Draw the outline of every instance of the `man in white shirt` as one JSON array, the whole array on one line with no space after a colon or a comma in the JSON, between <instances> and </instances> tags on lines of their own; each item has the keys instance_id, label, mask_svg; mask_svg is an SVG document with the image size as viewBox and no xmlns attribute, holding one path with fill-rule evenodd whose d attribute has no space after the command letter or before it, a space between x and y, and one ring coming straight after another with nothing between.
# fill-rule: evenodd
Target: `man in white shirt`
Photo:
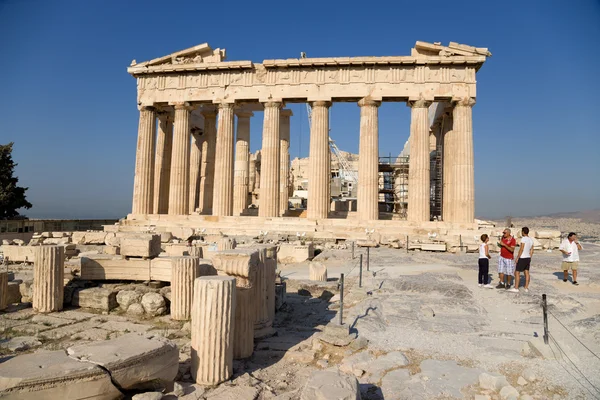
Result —
<instances>
[{"instance_id":1,"label":"man in white shirt","mask_svg":"<svg viewBox=\"0 0 600 400\"><path fill-rule=\"evenodd\" d=\"M522 237L520 241L520 247L519 252L516 258L515 286L507 291L512 292L519 292L520 273L524 271L525 279L524 292L529 293L528 287L530 282L530 272L529 274L531 260L534 250L533 246L534 244L533 240L528 235L529 231L528 227L523 227L521 231Z\"/></svg>"},{"instance_id":2,"label":"man in white shirt","mask_svg":"<svg viewBox=\"0 0 600 400\"><path fill-rule=\"evenodd\" d=\"M559 248L559 249L563 255L562 267L564 275L563 282L567 282L569 274L568 272L570 268L573 274L572 283L574 285L578 285L577 278L577 272L579 260L579 250L582 250L582 247L578 241L576 233L570 232L565 240L564 239Z\"/></svg>"}]
</instances>

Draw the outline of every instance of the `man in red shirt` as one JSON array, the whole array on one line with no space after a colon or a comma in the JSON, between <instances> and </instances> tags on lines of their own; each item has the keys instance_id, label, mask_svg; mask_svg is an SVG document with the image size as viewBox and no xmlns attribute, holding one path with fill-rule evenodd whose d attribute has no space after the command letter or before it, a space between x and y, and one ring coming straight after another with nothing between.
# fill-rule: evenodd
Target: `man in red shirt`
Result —
<instances>
[{"instance_id":1,"label":"man in red shirt","mask_svg":"<svg viewBox=\"0 0 600 400\"><path fill-rule=\"evenodd\" d=\"M516 240L511 234L511 230L507 228L503 231L503 235L498 245L501 248L498 262L499 284L495 287L498 289L510 289L515 270L514 256L514 252L516 245ZM504 282L504 278L506 275L506 285Z\"/></svg>"}]
</instances>

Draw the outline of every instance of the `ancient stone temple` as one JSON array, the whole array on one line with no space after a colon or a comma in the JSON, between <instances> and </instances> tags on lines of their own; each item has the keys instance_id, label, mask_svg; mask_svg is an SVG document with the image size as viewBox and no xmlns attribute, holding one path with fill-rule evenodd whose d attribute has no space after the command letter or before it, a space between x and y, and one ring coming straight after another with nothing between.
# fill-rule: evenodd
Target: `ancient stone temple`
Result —
<instances>
[{"instance_id":1,"label":"ancient stone temple","mask_svg":"<svg viewBox=\"0 0 600 400\"><path fill-rule=\"evenodd\" d=\"M367 228L400 232L417 229L472 229L474 225L474 187L472 109L476 98L476 73L490 55L487 49L452 43L446 46L418 41L408 56L276 59L255 63L251 61L225 61L225 51L203 44L143 63L132 62L127 71L137 79L139 123L132 211L125 223L131 225L217 226L221 229L256 230L288 223L319 236L320 229L340 237ZM411 108L409 169L408 176L408 212L406 220L384 220L380 218L378 190L379 135L378 108L382 102L402 102ZM360 116L359 154L356 211L350 211L342 218L332 214L330 193L329 108L335 102L355 102ZM285 108L289 103L308 103L312 109L309 154L309 185L307 209L302 218L295 218L285 211L289 165L290 111ZM433 222L430 210L432 198L430 151L432 137L444 158L439 167L444 179L438 189L443 218ZM250 135L261 134L260 175L251 168ZM250 119L258 112L263 112L263 132L250 132ZM257 216L247 212L256 187L260 190Z\"/></svg>"}]
</instances>

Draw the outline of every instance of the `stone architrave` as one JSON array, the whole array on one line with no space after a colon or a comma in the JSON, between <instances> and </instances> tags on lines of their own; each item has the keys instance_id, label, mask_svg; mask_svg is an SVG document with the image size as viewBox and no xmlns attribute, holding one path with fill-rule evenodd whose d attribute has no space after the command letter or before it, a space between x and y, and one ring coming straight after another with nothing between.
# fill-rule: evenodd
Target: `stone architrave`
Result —
<instances>
[{"instance_id":1,"label":"stone architrave","mask_svg":"<svg viewBox=\"0 0 600 400\"><path fill-rule=\"evenodd\" d=\"M381 102L367 97L362 99L357 103L360 108L360 129L359 152L358 183L358 193L357 212L359 220L377 220L379 217L378 202L379 194L379 176L378 169L379 163L378 140L378 108Z\"/></svg>"},{"instance_id":2,"label":"stone architrave","mask_svg":"<svg viewBox=\"0 0 600 400\"><path fill-rule=\"evenodd\" d=\"M311 219L323 219L327 218L330 205L330 197L329 193L330 189L331 163L329 145L329 108L331 103L327 101L316 101L311 103L312 109L309 161L309 180L307 210L307 217Z\"/></svg>"},{"instance_id":3,"label":"stone architrave","mask_svg":"<svg viewBox=\"0 0 600 400\"><path fill-rule=\"evenodd\" d=\"M204 131L203 136L205 136L202 146L202 159L201 174L200 193L199 206L201 214L208 215L212 213L213 203L213 195L215 168L216 129L216 110L204 110L202 114L204 118Z\"/></svg>"},{"instance_id":4,"label":"stone architrave","mask_svg":"<svg viewBox=\"0 0 600 400\"><path fill-rule=\"evenodd\" d=\"M443 177L442 179L443 183L442 206L442 221L451 221L450 211L451 213L452 195L450 188L452 188L452 173L455 154L454 153L454 132L452 128L453 122L451 115L449 116L444 116L442 128L443 154Z\"/></svg>"},{"instance_id":5,"label":"stone architrave","mask_svg":"<svg viewBox=\"0 0 600 400\"><path fill-rule=\"evenodd\" d=\"M33 309L37 312L46 313L63 310L64 282L64 248L61 246L38 246L35 251L34 281L33 286Z\"/></svg>"},{"instance_id":6,"label":"stone architrave","mask_svg":"<svg viewBox=\"0 0 600 400\"><path fill-rule=\"evenodd\" d=\"M134 179L134 190L133 197L132 214L153 214L154 186L154 165L156 118L155 109L152 107L141 106L138 133L135 174Z\"/></svg>"},{"instance_id":7,"label":"stone architrave","mask_svg":"<svg viewBox=\"0 0 600 400\"><path fill-rule=\"evenodd\" d=\"M213 210L212 214L216 216L229 216L233 215L233 198L234 158L234 104L228 103L219 103L218 127L216 143L214 195Z\"/></svg>"},{"instance_id":8,"label":"stone architrave","mask_svg":"<svg viewBox=\"0 0 600 400\"><path fill-rule=\"evenodd\" d=\"M260 194L259 217L275 217L279 216L280 170L280 110L282 106L282 102L272 101L264 103L264 112L263 137L261 155Z\"/></svg>"},{"instance_id":9,"label":"stone architrave","mask_svg":"<svg viewBox=\"0 0 600 400\"><path fill-rule=\"evenodd\" d=\"M172 159L170 183L168 215L187 215L189 211L189 171L190 165L189 161L190 153L190 127L189 123L191 107L188 103L178 103L174 105L175 109L174 132L173 138Z\"/></svg>"},{"instance_id":10,"label":"stone architrave","mask_svg":"<svg viewBox=\"0 0 600 400\"><path fill-rule=\"evenodd\" d=\"M280 215L284 215L288 209L289 187L290 154L289 152L290 144L290 118L293 114L291 110L286 109L281 111L280 116L280 158L281 162L280 169L280 192L279 196L280 206Z\"/></svg>"},{"instance_id":11,"label":"stone architrave","mask_svg":"<svg viewBox=\"0 0 600 400\"><path fill-rule=\"evenodd\" d=\"M407 105L411 107L410 144L409 175L408 198L408 220L415 222L425 222L430 220L430 172L429 127L428 110L431 102L421 99L414 101L409 101Z\"/></svg>"},{"instance_id":12,"label":"stone architrave","mask_svg":"<svg viewBox=\"0 0 600 400\"><path fill-rule=\"evenodd\" d=\"M173 130L173 116L171 112L162 111L157 113L159 123L158 126L155 163L154 198L154 214L168 214L168 206L170 183L171 160L172 154Z\"/></svg>"},{"instance_id":13,"label":"stone architrave","mask_svg":"<svg viewBox=\"0 0 600 400\"><path fill-rule=\"evenodd\" d=\"M253 354L254 336L254 323L257 306L259 303L254 289L256 285L258 268L259 268L259 254L257 250L253 249L242 249L236 250L218 251L213 258L213 263L216 269L220 272L236 278L236 303L234 337L234 359L240 359L249 357Z\"/></svg>"},{"instance_id":14,"label":"stone architrave","mask_svg":"<svg viewBox=\"0 0 600 400\"><path fill-rule=\"evenodd\" d=\"M233 215L241 215L248 206L248 195L251 190L250 185L250 156L249 152L250 130L250 118L254 114L251 112L236 112L237 118L237 130L235 156L234 171L234 190Z\"/></svg>"},{"instance_id":15,"label":"stone architrave","mask_svg":"<svg viewBox=\"0 0 600 400\"><path fill-rule=\"evenodd\" d=\"M475 103L475 99L468 97L454 100L453 121L454 149L455 158L452 167L452 190L451 219L449 222L472 223L475 217L474 212L474 207L475 201L474 194L474 165L473 142L472 115L472 108Z\"/></svg>"},{"instance_id":16,"label":"stone architrave","mask_svg":"<svg viewBox=\"0 0 600 400\"><path fill-rule=\"evenodd\" d=\"M8 272L3 271L1 272L0 273L0 310L3 310L7 308L8 304Z\"/></svg>"},{"instance_id":17,"label":"stone architrave","mask_svg":"<svg viewBox=\"0 0 600 400\"><path fill-rule=\"evenodd\" d=\"M192 360L191 373L196 383L203 385L216 385L229 379L233 373L234 321L236 301L236 278L228 276L198 277L194 283L194 294L192 310L191 335Z\"/></svg>"},{"instance_id":18,"label":"stone architrave","mask_svg":"<svg viewBox=\"0 0 600 400\"><path fill-rule=\"evenodd\" d=\"M189 174L190 174L189 182L190 186L189 191L189 214L192 214L198 208L199 202L200 178L201 161L202 153L201 155L202 140L199 134L199 129L193 127L191 131L190 166Z\"/></svg>"},{"instance_id":19,"label":"stone architrave","mask_svg":"<svg viewBox=\"0 0 600 400\"><path fill-rule=\"evenodd\" d=\"M191 311L193 299L194 282L200 275L199 257L183 256L185 257L176 257L173 261L172 266L171 289L171 319L180 321L189 320L191 317Z\"/></svg>"}]
</instances>

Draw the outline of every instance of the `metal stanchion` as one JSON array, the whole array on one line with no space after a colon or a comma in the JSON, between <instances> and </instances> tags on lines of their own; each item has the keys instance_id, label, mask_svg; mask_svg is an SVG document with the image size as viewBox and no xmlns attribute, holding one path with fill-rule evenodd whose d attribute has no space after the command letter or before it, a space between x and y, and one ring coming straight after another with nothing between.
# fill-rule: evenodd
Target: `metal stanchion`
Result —
<instances>
[{"instance_id":1,"label":"metal stanchion","mask_svg":"<svg viewBox=\"0 0 600 400\"><path fill-rule=\"evenodd\" d=\"M359 275L359 288L363 287L362 286L362 279L363 261L363 256L361 253L360 258Z\"/></svg>"},{"instance_id":2,"label":"metal stanchion","mask_svg":"<svg viewBox=\"0 0 600 400\"><path fill-rule=\"evenodd\" d=\"M340 314L339 323L341 325L343 325L343 305L344 285L344 275L342 272L340 279L340 309L339 316Z\"/></svg>"},{"instance_id":3,"label":"metal stanchion","mask_svg":"<svg viewBox=\"0 0 600 400\"><path fill-rule=\"evenodd\" d=\"M547 301L546 294L542 294L542 302L543 314L544 330L544 334L543 338L545 344L548 344L548 335L549 335L548 331L548 327L547 306Z\"/></svg>"},{"instance_id":4,"label":"metal stanchion","mask_svg":"<svg viewBox=\"0 0 600 400\"><path fill-rule=\"evenodd\" d=\"M366 266L367 271L369 271L370 261L370 247L367 247L367 251Z\"/></svg>"},{"instance_id":5,"label":"metal stanchion","mask_svg":"<svg viewBox=\"0 0 600 400\"><path fill-rule=\"evenodd\" d=\"M406 239L406 251L408 254L409 250L409 237L407 234Z\"/></svg>"},{"instance_id":6,"label":"metal stanchion","mask_svg":"<svg viewBox=\"0 0 600 400\"><path fill-rule=\"evenodd\" d=\"M355 257L355 242L352 242L352 259L356 258Z\"/></svg>"}]
</instances>

